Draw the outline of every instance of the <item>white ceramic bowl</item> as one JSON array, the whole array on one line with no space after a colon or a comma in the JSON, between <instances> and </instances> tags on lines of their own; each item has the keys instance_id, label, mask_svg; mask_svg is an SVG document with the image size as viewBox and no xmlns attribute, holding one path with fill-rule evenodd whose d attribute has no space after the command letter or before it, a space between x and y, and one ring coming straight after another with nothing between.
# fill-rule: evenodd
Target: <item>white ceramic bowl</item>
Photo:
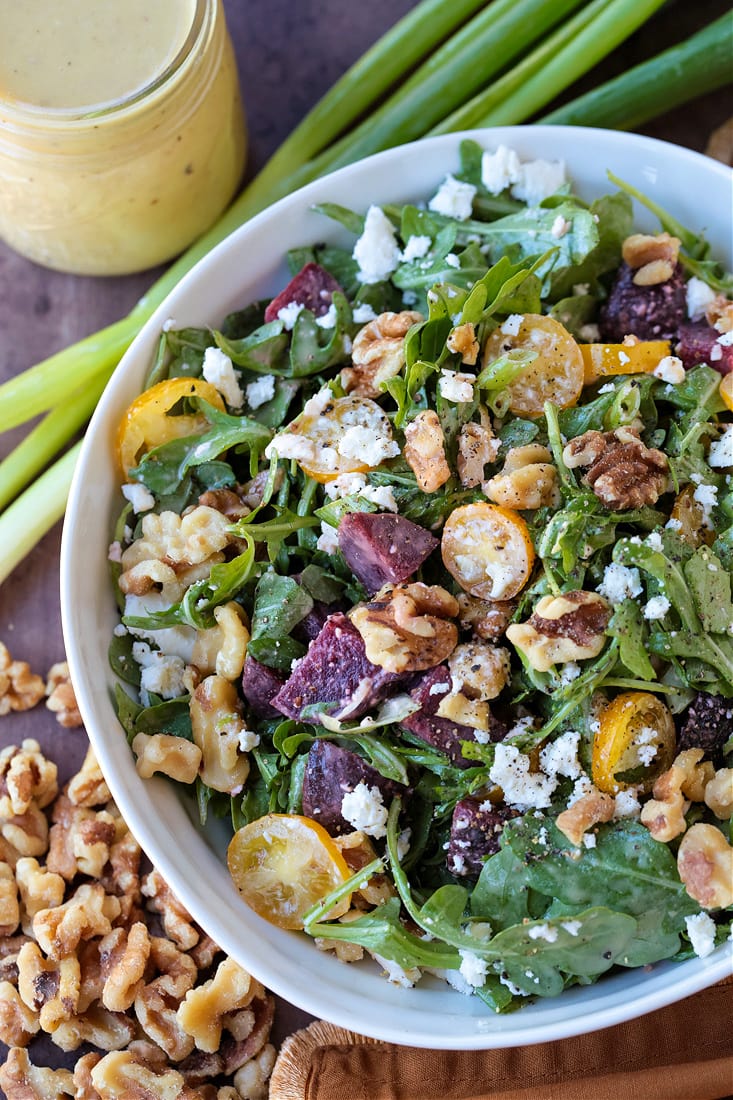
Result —
<instances>
[{"instance_id":1,"label":"white ceramic bowl","mask_svg":"<svg viewBox=\"0 0 733 1100\"><path fill-rule=\"evenodd\" d=\"M612 190L604 176L607 168L639 188L695 230L706 230L718 257L731 266L731 173L724 166L685 149L634 135L608 131L539 126L489 130L429 139L380 154L305 187L252 220L202 260L158 309L127 352L104 393L87 432L69 500L62 549L62 611L67 654L84 723L115 800L137 839L190 912L223 949L278 994L313 1014L379 1039L434 1048L463 1049L511 1046L556 1039L608 1026L673 1002L719 980L731 971L730 944L706 958L617 973L585 988L573 988L555 999L541 1000L505 1017L492 1015L477 998L459 995L437 979L426 978L414 990L395 987L381 977L375 964L346 965L319 951L303 934L281 931L258 918L239 898L225 866L226 829L214 827L201 831L195 823L195 810L166 780L141 780L110 700L114 679L106 659L107 648L117 616L106 570L111 523L120 505L112 445L122 411L140 391L164 321L171 317L185 326L218 323L230 310L279 291L288 279L284 256L289 247L325 240L345 240L342 230L310 210L315 202L336 201L362 211L371 203L401 203L431 196L448 171L457 170L459 140L470 136L491 150L503 142L524 158L564 159L583 197L590 198ZM653 229L656 223L646 211L637 210L639 227Z\"/></svg>"}]
</instances>

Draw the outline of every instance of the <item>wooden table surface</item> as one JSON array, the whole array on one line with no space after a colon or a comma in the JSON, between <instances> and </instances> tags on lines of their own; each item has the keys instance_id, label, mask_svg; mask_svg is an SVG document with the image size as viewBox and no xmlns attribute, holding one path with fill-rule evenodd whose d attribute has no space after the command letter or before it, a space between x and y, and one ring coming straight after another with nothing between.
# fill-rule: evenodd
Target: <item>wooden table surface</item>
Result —
<instances>
[{"instance_id":1,"label":"wooden table surface","mask_svg":"<svg viewBox=\"0 0 733 1100\"><path fill-rule=\"evenodd\" d=\"M224 0L237 57L250 134L248 174L256 170L328 87L371 43L414 4L409 0L345 0ZM7 379L46 356L126 314L157 273L103 279L76 277L45 270L18 256L0 243L0 382ZM58 590L59 523L0 588L0 636L16 659L27 660L35 671L45 675L52 663L63 659ZM717 0L703 0L693 5L682 1L666 5L658 15L582 83L581 88L613 75L675 42L722 14L728 5ZM0 748L32 735L58 763L62 783L78 768L86 748L82 731L64 731L42 705L29 712L0 717ZM642 132L703 151L710 133L732 113L731 94L713 93L644 127ZM280 1000L275 1037L281 1037L311 1019L298 1009ZM41 1064L62 1064L62 1056L55 1048L45 1045L32 1056ZM22 429L0 436L0 459L21 439Z\"/></svg>"}]
</instances>

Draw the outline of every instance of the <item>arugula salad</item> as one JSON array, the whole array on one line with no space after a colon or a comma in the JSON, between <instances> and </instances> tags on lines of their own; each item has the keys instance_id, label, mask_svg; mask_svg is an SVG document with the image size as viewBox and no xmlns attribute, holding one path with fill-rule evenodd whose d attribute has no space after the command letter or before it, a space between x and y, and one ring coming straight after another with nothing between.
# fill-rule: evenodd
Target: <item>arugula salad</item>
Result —
<instances>
[{"instance_id":1,"label":"arugula salad","mask_svg":"<svg viewBox=\"0 0 733 1100\"><path fill-rule=\"evenodd\" d=\"M731 937L733 773L733 279L711 257L708 243L609 172L612 192L588 204L576 195L561 163L521 162L513 150L462 143L460 166L427 202L355 212L334 204L318 208L352 238L345 247L308 243L287 255L292 277L274 299L248 303L212 328L164 327L145 390L123 415L117 442L125 499L109 553L121 617L110 646L119 715L144 778L158 772L190 787L200 814L231 817L229 867L243 899L267 921L304 932L348 963L370 954L401 985L435 973L499 1013L611 971L706 954ZM661 226L655 235L634 232L632 197L654 210Z\"/></svg>"}]
</instances>

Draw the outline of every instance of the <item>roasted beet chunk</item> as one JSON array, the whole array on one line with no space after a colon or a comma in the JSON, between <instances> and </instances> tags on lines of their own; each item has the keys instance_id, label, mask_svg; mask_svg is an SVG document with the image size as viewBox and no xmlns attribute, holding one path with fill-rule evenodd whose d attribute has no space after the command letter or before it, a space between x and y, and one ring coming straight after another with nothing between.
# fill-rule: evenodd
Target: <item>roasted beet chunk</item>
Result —
<instances>
[{"instance_id":1,"label":"roasted beet chunk","mask_svg":"<svg viewBox=\"0 0 733 1100\"><path fill-rule=\"evenodd\" d=\"M269 304L264 314L265 322L275 321L280 310L291 304L298 304L308 309L317 317L325 315L329 310L334 292L341 291L340 285L327 270L315 263L308 263Z\"/></svg>"},{"instance_id":2,"label":"roasted beet chunk","mask_svg":"<svg viewBox=\"0 0 733 1100\"><path fill-rule=\"evenodd\" d=\"M446 863L449 871L456 876L477 877L480 873L485 859L499 850L500 845L499 838L506 822L518 813L502 804L497 806L468 797L458 802L454 810Z\"/></svg>"},{"instance_id":3,"label":"roasted beet chunk","mask_svg":"<svg viewBox=\"0 0 733 1100\"><path fill-rule=\"evenodd\" d=\"M299 719L304 708L317 704L327 704L328 713L338 718L356 718L366 713L389 694L392 686L401 677L372 664L366 656L364 643L359 633L346 616L339 612L330 616L285 684L272 701L272 705L289 718Z\"/></svg>"},{"instance_id":4,"label":"roasted beet chunk","mask_svg":"<svg viewBox=\"0 0 733 1100\"><path fill-rule=\"evenodd\" d=\"M360 783L379 788L386 806L396 794L404 794L407 788L384 777L357 754L324 740L314 742L308 754L303 785L302 799L303 813L317 821L332 835L353 831L354 826L344 819L341 813L342 802L344 794L353 790Z\"/></svg>"},{"instance_id":5,"label":"roasted beet chunk","mask_svg":"<svg viewBox=\"0 0 733 1100\"><path fill-rule=\"evenodd\" d=\"M695 698L688 708L678 741L678 747L680 751L692 748L702 748L707 756L716 756L733 733L733 700L700 692Z\"/></svg>"},{"instance_id":6,"label":"roasted beet chunk","mask_svg":"<svg viewBox=\"0 0 733 1100\"><path fill-rule=\"evenodd\" d=\"M452 762L460 767L472 767L476 762L465 758L462 753L461 741L476 741L475 731L470 727L436 715L441 701L451 690L451 675L446 665L439 665L427 672L411 692L412 697L422 708L402 720L401 725L423 741L449 756ZM490 723L490 740L500 740L506 732L504 726L492 717Z\"/></svg>"},{"instance_id":7,"label":"roasted beet chunk","mask_svg":"<svg viewBox=\"0 0 733 1100\"><path fill-rule=\"evenodd\" d=\"M638 286L633 283L634 270L624 263L621 267L608 299L600 314L600 330L602 339L607 342L621 343L626 335L633 335L642 340L670 340L675 339L679 328L686 318L686 286L681 267L677 266L671 278L665 282L648 286Z\"/></svg>"},{"instance_id":8,"label":"roasted beet chunk","mask_svg":"<svg viewBox=\"0 0 733 1100\"><path fill-rule=\"evenodd\" d=\"M339 524L338 533L339 548L350 568L371 594L387 583L401 583L414 573L438 544L439 540L423 528L400 516L392 513L353 512L344 516Z\"/></svg>"},{"instance_id":9,"label":"roasted beet chunk","mask_svg":"<svg viewBox=\"0 0 733 1100\"><path fill-rule=\"evenodd\" d=\"M271 704L271 700L283 686L285 679L278 672L247 655L245 660L242 678L242 692L252 711L258 716L264 718L277 718L282 716Z\"/></svg>"},{"instance_id":10,"label":"roasted beet chunk","mask_svg":"<svg viewBox=\"0 0 733 1100\"><path fill-rule=\"evenodd\" d=\"M678 334L679 339L674 352L682 361L685 369L690 369L704 362L724 375L733 371L733 346L717 343L721 333L705 321L681 324Z\"/></svg>"}]
</instances>

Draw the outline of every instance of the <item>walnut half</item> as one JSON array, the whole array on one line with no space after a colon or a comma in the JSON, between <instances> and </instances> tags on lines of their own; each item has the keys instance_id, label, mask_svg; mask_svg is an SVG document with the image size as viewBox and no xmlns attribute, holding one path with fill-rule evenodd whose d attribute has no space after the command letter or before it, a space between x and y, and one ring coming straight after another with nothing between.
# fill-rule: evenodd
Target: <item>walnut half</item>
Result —
<instances>
[{"instance_id":1,"label":"walnut half","mask_svg":"<svg viewBox=\"0 0 733 1100\"><path fill-rule=\"evenodd\" d=\"M429 586L419 582L409 584L384 586L369 603L358 606L351 612L351 619L365 643L367 659L390 672L418 671L431 668L445 660L455 648L458 638L457 626L451 621L459 612L458 601L440 586Z\"/></svg>"},{"instance_id":2,"label":"walnut half","mask_svg":"<svg viewBox=\"0 0 733 1100\"><path fill-rule=\"evenodd\" d=\"M505 634L515 647L523 652L532 667L538 671L548 671L555 663L567 663L598 656L605 642L605 630L611 615L610 605L599 594L578 590L555 596L545 596L537 604L534 612L527 622L511 624Z\"/></svg>"},{"instance_id":3,"label":"walnut half","mask_svg":"<svg viewBox=\"0 0 733 1100\"><path fill-rule=\"evenodd\" d=\"M589 467L583 479L606 508L617 511L653 505L668 487L668 460L660 450L647 448L633 429L623 427L611 432L602 433L592 430L570 440L563 451L563 458L568 468Z\"/></svg>"},{"instance_id":4,"label":"walnut half","mask_svg":"<svg viewBox=\"0 0 733 1100\"><path fill-rule=\"evenodd\" d=\"M381 395L381 383L399 374L405 363L404 340L410 328L424 319L421 313L413 311L402 311L398 313L385 312L366 324L354 338L352 349L352 367L345 367L340 374L345 392L374 399Z\"/></svg>"}]
</instances>

